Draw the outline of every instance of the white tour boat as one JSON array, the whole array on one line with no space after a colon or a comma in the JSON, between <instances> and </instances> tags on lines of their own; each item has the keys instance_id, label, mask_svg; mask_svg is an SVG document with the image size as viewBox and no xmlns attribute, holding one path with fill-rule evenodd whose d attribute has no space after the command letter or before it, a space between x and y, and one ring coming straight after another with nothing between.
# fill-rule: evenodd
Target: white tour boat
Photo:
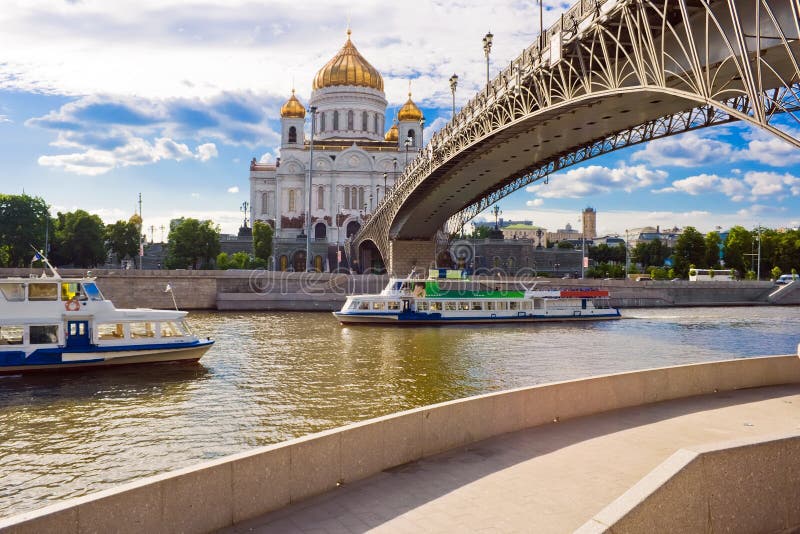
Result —
<instances>
[{"instance_id":1,"label":"white tour boat","mask_svg":"<svg viewBox=\"0 0 800 534\"><path fill-rule=\"evenodd\" d=\"M212 339L200 340L189 329L184 319L188 312L173 310L132 309L116 309L111 301L104 298L92 277L74 278L62 278L46 259L37 254L36 259L42 259L53 274L27 278L20 277L0 279L0 374L57 369L94 367L141 363L185 361L197 361L214 343Z\"/></svg>"},{"instance_id":2,"label":"white tour boat","mask_svg":"<svg viewBox=\"0 0 800 534\"><path fill-rule=\"evenodd\" d=\"M621 317L619 310L610 306L609 291L593 289L540 290L534 286L527 288L520 282L501 282L490 280L470 280L459 270L431 269L428 278L417 277L413 274L405 278L391 278L381 294L349 295L341 310L332 314L342 323L427 324L569 321L602 320L617 319ZM512 289L510 284L520 285L522 289Z\"/></svg>"}]
</instances>

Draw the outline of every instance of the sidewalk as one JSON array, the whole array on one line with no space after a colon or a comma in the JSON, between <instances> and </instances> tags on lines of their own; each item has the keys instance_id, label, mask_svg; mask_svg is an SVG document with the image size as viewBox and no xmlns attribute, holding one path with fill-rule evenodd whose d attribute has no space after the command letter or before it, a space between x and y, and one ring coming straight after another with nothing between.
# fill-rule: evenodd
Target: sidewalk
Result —
<instances>
[{"instance_id":1,"label":"sidewalk","mask_svg":"<svg viewBox=\"0 0 800 534\"><path fill-rule=\"evenodd\" d=\"M641 406L533 428L479 442L466 449L455 450L388 470L366 479L221 531L229 534L250 532L267 533L440 532L573 532L676 451L683 447L800 430L800 384L735 391Z\"/></svg>"}]
</instances>

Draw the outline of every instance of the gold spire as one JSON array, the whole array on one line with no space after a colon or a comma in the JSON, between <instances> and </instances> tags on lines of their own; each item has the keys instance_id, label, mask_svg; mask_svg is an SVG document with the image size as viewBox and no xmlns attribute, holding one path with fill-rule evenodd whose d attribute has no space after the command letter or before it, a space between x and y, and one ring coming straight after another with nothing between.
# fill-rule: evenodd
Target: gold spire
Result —
<instances>
[{"instance_id":1,"label":"gold spire","mask_svg":"<svg viewBox=\"0 0 800 534\"><path fill-rule=\"evenodd\" d=\"M383 91L384 87L382 78L379 72L363 58L351 41L350 37L351 31L348 25L346 42L342 48L317 74L314 79L312 88L316 90L321 88L335 86L361 86Z\"/></svg>"},{"instance_id":2,"label":"gold spire","mask_svg":"<svg viewBox=\"0 0 800 534\"><path fill-rule=\"evenodd\" d=\"M296 97L295 94L295 90L293 87L291 96L281 108L280 112L281 118L304 118L306 112L304 107Z\"/></svg>"},{"instance_id":3,"label":"gold spire","mask_svg":"<svg viewBox=\"0 0 800 534\"><path fill-rule=\"evenodd\" d=\"M389 130L385 133L385 141L390 142L397 142L399 138L399 133L398 128L396 120Z\"/></svg>"},{"instance_id":4,"label":"gold spire","mask_svg":"<svg viewBox=\"0 0 800 534\"><path fill-rule=\"evenodd\" d=\"M410 82L409 83L409 88L408 99L407 101L398 112L398 121L411 121L418 122L424 117L421 111L411 99Z\"/></svg>"}]
</instances>

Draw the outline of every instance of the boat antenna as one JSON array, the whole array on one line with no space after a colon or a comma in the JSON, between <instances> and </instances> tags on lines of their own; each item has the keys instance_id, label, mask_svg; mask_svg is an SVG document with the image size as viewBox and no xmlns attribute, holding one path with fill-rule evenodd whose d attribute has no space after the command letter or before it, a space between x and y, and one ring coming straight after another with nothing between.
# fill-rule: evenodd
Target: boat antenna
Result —
<instances>
[{"instance_id":1,"label":"boat antenna","mask_svg":"<svg viewBox=\"0 0 800 534\"><path fill-rule=\"evenodd\" d=\"M62 279L55 267L54 268L45 255L43 251L39 251L32 245L30 245L35 253L31 261L31 267L34 261L42 261L45 265L51 272L53 278L58 279Z\"/></svg>"}]
</instances>

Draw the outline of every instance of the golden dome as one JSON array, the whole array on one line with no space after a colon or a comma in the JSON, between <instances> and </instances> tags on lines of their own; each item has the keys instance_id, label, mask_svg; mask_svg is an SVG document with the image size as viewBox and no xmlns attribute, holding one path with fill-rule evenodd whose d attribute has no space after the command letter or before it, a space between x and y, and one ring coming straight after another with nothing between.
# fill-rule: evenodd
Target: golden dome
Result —
<instances>
[{"instance_id":1,"label":"golden dome","mask_svg":"<svg viewBox=\"0 0 800 534\"><path fill-rule=\"evenodd\" d=\"M306 111L304 107L296 97L294 88L292 91L292 95L282 107L281 106L280 114L282 118L295 118L304 119Z\"/></svg>"},{"instance_id":2,"label":"golden dome","mask_svg":"<svg viewBox=\"0 0 800 534\"><path fill-rule=\"evenodd\" d=\"M411 94L409 91L409 98L407 102L402 106L398 113L398 119L401 121L411 121L418 122L424 117L421 111L411 99Z\"/></svg>"},{"instance_id":3,"label":"golden dome","mask_svg":"<svg viewBox=\"0 0 800 534\"><path fill-rule=\"evenodd\" d=\"M385 134L385 141L392 142L397 142L399 138L399 135L397 123L395 122L391 127Z\"/></svg>"},{"instance_id":4,"label":"golden dome","mask_svg":"<svg viewBox=\"0 0 800 534\"><path fill-rule=\"evenodd\" d=\"M383 91L384 87L383 80L379 72L364 59L350 40L351 30L347 29L347 42L342 48L316 75L313 82L313 89L315 90L326 87L337 86L361 86Z\"/></svg>"}]
</instances>

